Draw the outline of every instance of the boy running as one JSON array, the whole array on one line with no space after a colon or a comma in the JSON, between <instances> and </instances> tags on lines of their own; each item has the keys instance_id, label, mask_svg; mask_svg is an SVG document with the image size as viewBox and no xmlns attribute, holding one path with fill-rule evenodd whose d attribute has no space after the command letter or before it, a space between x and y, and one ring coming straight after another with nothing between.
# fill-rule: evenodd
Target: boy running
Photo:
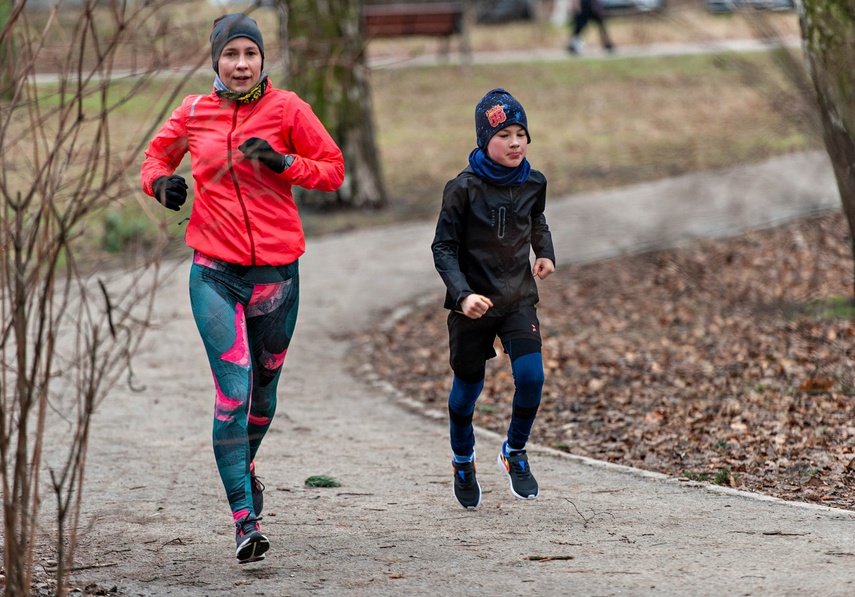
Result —
<instances>
[{"instance_id":1,"label":"boy running","mask_svg":"<svg viewBox=\"0 0 855 597\"><path fill-rule=\"evenodd\" d=\"M453 381L448 400L455 497L464 508L475 509L481 504L481 489L476 478L473 423L474 406L484 386L486 361L496 356L493 343L498 336L509 359L516 388L507 438L498 454L498 464L508 477L511 494L520 499L536 499L539 494L538 484L530 470L525 448L539 407L544 380L540 328L535 306L539 299L535 278L544 279L555 270L555 258L551 235L545 219L546 180L542 172L532 169L525 156L530 139L526 115L522 105L501 87L488 92L477 105L475 115L477 146L470 154L468 167L446 184L432 248L435 266L446 286L445 308L450 309L447 320ZM532 248L536 257L533 268L529 260Z\"/></svg>"}]
</instances>

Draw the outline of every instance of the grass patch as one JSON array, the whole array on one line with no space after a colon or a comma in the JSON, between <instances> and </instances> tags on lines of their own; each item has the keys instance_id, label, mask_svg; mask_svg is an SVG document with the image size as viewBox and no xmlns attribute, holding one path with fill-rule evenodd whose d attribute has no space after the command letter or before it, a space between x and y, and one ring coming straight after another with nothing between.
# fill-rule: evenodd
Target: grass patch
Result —
<instances>
[{"instance_id":1,"label":"grass patch","mask_svg":"<svg viewBox=\"0 0 855 597\"><path fill-rule=\"evenodd\" d=\"M807 307L807 311L813 318L821 320L851 320L855 319L855 304L851 297L844 297L836 296L812 302Z\"/></svg>"},{"instance_id":2,"label":"grass patch","mask_svg":"<svg viewBox=\"0 0 855 597\"><path fill-rule=\"evenodd\" d=\"M779 304L777 308L785 319L797 321L807 318L818 322L849 321L855 319L855 301L850 297L836 295L813 300L809 299L800 302L796 301L790 301Z\"/></svg>"},{"instance_id":3,"label":"grass patch","mask_svg":"<svg viewBox=\"0 0 855 597\"><path fill-rule=\"evenodd\" d=\"M341 483L333 477L325 475L318 475L314 476L310 476L305 480L304 485L311 488L327 488L342 487Z\"/></svg>"},{"instance_id":4,"label":"grass patch","mask_svg":"<svg viewBox=\"0 0 855 597\"><path fill-rule=\"evenodd\" d=\"M103 217L104 230L101 240L101 248L108 253L116 254L121 252L130 245L139 245L145 247L153 246L156 241L154 237L155 232L148 219L132 213L128 210L106 212Z\"/></svg>"},{"instance_id":5,"label":"grass patch","mask_svg":"<svg viewBox=\"0 0 855 597\"><path fill-rule=\"evenodd\" d=\"M726 486L730 486L732 481L731 470L729 467L725 466L716 473L713 479L713 483L717 485Z\"/></svg>"}]
</instances>

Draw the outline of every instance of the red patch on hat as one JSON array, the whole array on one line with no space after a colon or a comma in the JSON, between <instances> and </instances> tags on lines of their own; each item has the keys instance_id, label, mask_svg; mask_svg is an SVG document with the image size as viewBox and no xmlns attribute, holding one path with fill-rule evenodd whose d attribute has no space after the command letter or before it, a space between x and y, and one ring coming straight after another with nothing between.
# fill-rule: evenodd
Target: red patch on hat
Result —
<instances>
[{"instance_id":1,"label":"red patch on hat","mask_svg":"<svg viewBox=\"0 0 855 597\"><path fill-rule=\"evenodd\" d=\"M491 127L495 128L497 126L501 123L505 122L507 119L503 106L500 104L498 104L486 111L486 115L490 123Z\"/></svg>"}]
</instances>

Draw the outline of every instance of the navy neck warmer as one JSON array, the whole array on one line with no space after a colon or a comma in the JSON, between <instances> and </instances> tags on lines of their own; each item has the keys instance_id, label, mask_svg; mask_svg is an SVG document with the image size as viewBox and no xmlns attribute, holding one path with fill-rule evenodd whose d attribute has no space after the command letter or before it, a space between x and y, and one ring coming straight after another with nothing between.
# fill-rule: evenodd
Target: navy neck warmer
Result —
<instances>
[{"instance_id":1,"label":"navy neck warmer","mask_svg":"<svg viewBox=\"0 0 855 597\"><path fill-rule=\"evenodd\" d=\"M525 157L518 167L509 167L498 164L492 160L480 149L477 148L469 154L469 163L473 171L481 178L497 186L518 186L526 182L532 169L529 163Z\"/></svg>"}]
</instances>

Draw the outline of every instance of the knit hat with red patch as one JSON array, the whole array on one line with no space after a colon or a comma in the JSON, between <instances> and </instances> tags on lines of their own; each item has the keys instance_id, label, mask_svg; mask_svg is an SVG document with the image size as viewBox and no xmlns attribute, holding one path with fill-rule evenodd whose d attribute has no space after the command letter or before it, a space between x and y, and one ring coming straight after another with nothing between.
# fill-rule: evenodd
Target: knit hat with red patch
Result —
<instances>
[{"instance_id":1,"label":"knit hat with red patch","mask_svg":"<svg viewBox=\"0 0 855 597\"><path fill-rule=\"evenodd\" d=\"M531 138L528 130L526 114L521 104L508 92L500 87L488 92L479 102L475 111L475 119L477 146L484 152L490 140L499 131L511 125L516 124L522 126L525 131L530 144Z\"/></svg>"}]
</instances>

